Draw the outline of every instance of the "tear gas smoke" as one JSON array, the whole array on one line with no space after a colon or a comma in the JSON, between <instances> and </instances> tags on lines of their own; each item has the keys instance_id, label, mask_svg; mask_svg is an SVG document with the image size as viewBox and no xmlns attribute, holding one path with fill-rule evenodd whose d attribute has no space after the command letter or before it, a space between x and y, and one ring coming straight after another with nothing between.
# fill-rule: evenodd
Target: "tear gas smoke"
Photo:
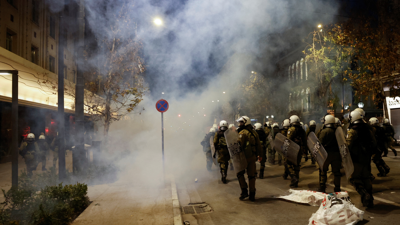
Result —
<instances>
[{"instance_id":1,"label":"tear gas smoke","mask_svg":"<svg viewBox=\"0 0 400 225\"><path fill-rule=\"evenodd\" d=\"M135 113L127 120L112 123L109 133L110 146L106 146L112 154L118 154L124 150L131 151L131 156L114 163L124 168L119 175L120 180L138 185L159 185L162 180L161 143L161 118L154 105L159 98L167 99L170 104L169 111L164 114L166 164L168 171L174 173L176 180L187 180L191 182L197 177L201 182L208 173L205 168L206 161L200 142L213 123L223 119L230 123L234 123L235 111L228 105L242 94L237 87L249 77L252 71L260 71L268 81L281 82L278 91L289 87L272 73L279 53L287 51L293 47L291 40L300 40L313 30L307 25L332 22L337 9L326 1L310 0L305 1L275 0L230 1L212 0L163 1L158 3L146 0L128 1L127 7L132 11L131 15L138 23L129 28L120 26L126 36L137 36L143 43L147 69L147 81L151 91L137 109L146 108L141 114ZM119 10L124 1L110 1L102 5L96 0L85 0L87 22L95 37L107 37L110 31L104 29L105 25L116 21L107 21ZM275 96L281 104L287 104L288 96ZM154 18L159 18L156 23L163 26L154 26L153 22ZM251 107L241 112L251 112ZM282 33L288 36L279 38ZM61 8L55 5L54 10ZM322 10L327 13L317 13Z\"/></svg>"}]
</instances>

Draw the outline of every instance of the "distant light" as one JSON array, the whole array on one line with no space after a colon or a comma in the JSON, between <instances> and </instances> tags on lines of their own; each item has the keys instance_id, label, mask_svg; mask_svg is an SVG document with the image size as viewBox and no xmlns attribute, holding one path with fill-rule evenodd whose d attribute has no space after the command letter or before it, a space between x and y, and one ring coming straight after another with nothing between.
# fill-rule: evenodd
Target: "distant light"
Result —
<instances>
[{"instance_id":1,"label":"distant light","mask_svg":"<svg viewBox=\"0 0 400 225\"><path fill-rule=\"evenodd\" d=\"M358 105L359 108L363 108L364 107L364 103L363 102L359 102Z\"/></svg>"},{"instance_id":2,"label":"distant light","mask_svg":"<svg viewBox=\"0 0 400 225\"><path fill-rule=\"evenodd\" d=\"M322 24L320 24L319 23L318 28L322 28Z\"/></svg>"},{"instance_id":3,"label":"distant light","mask_svg":"<svg viewBox=\"0 0 400 225\"><path fill-rule=\"evenodd\" d=\"M222 93L225 94L225 92Z\"/></svg>"},{"instance_id":4,"label":"distant light","mask_svg":"<svg viewBox=\"0 0 400 225\"><path fill-rule=\"evenodd\" d=\"M250 72L253 74L257 74L257 72L253 71Z\"/></svg>"},{"instance_id":5,"label":"distant light","mask_svg":"<svg viewBox=\"0 0 400 225\"><path fill-rule=\"evenodd\" d=\"M212 102L214 102L213 100Z\"/></svg>"},{"instance_id":6,"label":"distant light","mask_svg":"<svg viewBox=\"0 0 400 225\"><path fill-rule=\"evenodd\" d=\"M266 118L269 118L269 116L266 116Z\"/></svg>"},{"instance_id":7,"label":"distant light","mask_svg":"<svg viewBox=\"0 0 400 225\"><path fill-rule=\"evenodd\" d=\"M206 117L206 114L204 114L204 117Z\"/></svg>"},{"instance_id":8,"label":"distant light","mask_svg":"<svg viewBox=\"0 0 400 225\"><path fill-rule=\"evenodd\" d=\"M343 108L346 110L350 109L349 108L349 105L347 105Z\"/></svg>"},{"instance_id":9,"label":"distant light","mask_svg":"<svg viewBox=\"0 0 400 225\"><path fill-rule=\"evenodd\" d=\"M154 18L153 23L157 26L162 26L163 24L163 20L160 18Z\"/></svg>"},{"instance_id":10,"label":"distant light","mask_svg":"<svg viewBox=\"0 0 400 225\"><path fill-rule=\"evenodd\" d=\"M271 118L274 118L273 114L272 116L271 114Z\"/></svg>"},{"instance_id":11,"label":"distant light","mask_svg":"<svg viewBox=\"0 0 400 225\"><path fill-rule=\"evenodd\" d=\"M178 114L178 117L181 117L181 114Z\"/></svg>"},{"instance_id":12,"label":"distant light","mask_svg":"<svg viewBox=\"0 0 400 225\"><path fill-rule=\"evenodd\" d=\"M203 109L205 109L204 107Z\"/></svg>"},{"instance_id":13,"label":"distant light","mask_svg":"<svg viewBox=\"0 0 400 225\"><path fill-rule=\"evenodd\" d=\"M219 102L219 100L216 101Z\"/></svg>"},{"instance_id":14,"label":"distant light","mask_svg":"<svg viewBox=\"0 0 400 225\"><path fill-rule=\"evenodd\" d=\"M164 95L164 92L161 93Z\"/></svg>"},{"instance_id":15,"label":"distant light","mask_svg":"<svg viewBox=\"0 0 400 225\"><path fill-rule=\"evenodd\" d=\"M320 29L320 33L321 32L324 30Z\"/></svg>"}]
</instances>

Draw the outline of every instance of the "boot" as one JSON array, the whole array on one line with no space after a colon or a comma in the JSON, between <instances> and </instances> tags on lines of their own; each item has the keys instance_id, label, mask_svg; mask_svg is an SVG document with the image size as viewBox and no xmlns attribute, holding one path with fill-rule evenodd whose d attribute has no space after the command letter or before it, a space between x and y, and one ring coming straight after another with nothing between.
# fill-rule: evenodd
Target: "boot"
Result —
<instances>
[{"instance_id":1,"label":"boot","mask_svg":"<svg viewBox=\"0 0 400 225\"><path fill-rule=\"evenodd\" d=\"M326 193L326 186L327 185L320 183L320 185L317 191L319 192Z\"/></svg>"},{"instance_id":2,"label":"boot","mask_svg":"<svg viewBox=\"0 0 400 225\"><path fill-rule=\"evenodd\" d=\"M368 193L365 191L361 197L361 200L364 207L368 207L372 208L374 206L372 196Z\"/></svg>"},{"instance_id":3,"label":"boot","mask_svg":"<svg viewBox=\"0 0 400 225\"><path fill-rule=\"evenodd\" d=\"M222 177L221 180L225 185L227 182L226 177Z\"/></svg>"},{"instance_id":4,"label":"boot","mask_svg":"<svg viewBox=\"0 0 400 225\"><path fill-rule=\"evenodd\" d=\"M370 178L371 182L375 180L375 176L372 175L374 174L370 174Z\"/></svg>"},{"instance_id":5,"label":"boot","mask_svg":"<svg viewBox=\"0 0 400 225\"><path fill-rule=\"evenodd\" d=\"M249 200L254 202L255 200L255 193L257 192L253 191L255 192L250 192Z\"/></svg>"},{"instance_id":6,"label":"boot","mask_svg":"<svg viewBox=\"0 0 400 225\"><path fill-rule=\"evenodd\" d=\"M260 170L259 178L262 179L264 178L264 170Z\"/></svg>"},{"instance_id":7,"label":"boot","mask_svg":"<svg viewBox=\"0 0 400 225\"><path fill-rule=\"evenodd\" d=\"M340 186L335 186L334 188L334 192L341 192L341 190Z\"/></svg>"},{"instance_id":8,"label":"boot","mask_svg":"<svg viewBox=\"0 0 400 225\"><path fill-rule=\"evenodd\" d=\"M245 198L249 197L247 188L242 188L242 192L239 198L240 200L244 200Z\"/></svg>"},{"instance_id":9,"label":"boot","mask_svg":"<svg viewBox=\"0 0 400 225\"><path fill-rule=\"evenodd\" d=\"M395 156L397 156L397 151L396 150L391 148L391 149Z\"/></svg>"},{"instance_id":10,"label":"boot","mask_svg":"<svg viewBox=\"0 0 400 225\"><path fill-rule=\"evenodd\" d=\"M379 172L377 175L379 177L385 177L386 175L385 169L381 166L378 166L377 168Z\"/></svg>"},{"instance_id":11,"label":"boot","mask_svg":"<svg viewBox=\"0 0 400 225\"><path fill-rule=\"evenodd\" d=\"M288 176L288 173L286 173L286 170L282 176L284 180L287 180Z\"/></svg>"},{"instance_id":12,"label":"boot","mask_svg":"<svg viewBox=\"0 0 400 225\"><path fill-rule=\"evenodd\" d=\"M384 166L383 164L383 167L385 171L386 175L390 172L390 167L389 166L385 164Z\"/></svg>"},{"instance_id":13,"label":"boot","mask_svg":"<svg viewBox=\"0 0 400 225\"><path fill-rule=\"evenodd\" d=\"M291 181L290 187L293 188L297 188L298 187L298 183L299 181L297 177L296 176L292 176Z\"/></svg>"}]
</instances>

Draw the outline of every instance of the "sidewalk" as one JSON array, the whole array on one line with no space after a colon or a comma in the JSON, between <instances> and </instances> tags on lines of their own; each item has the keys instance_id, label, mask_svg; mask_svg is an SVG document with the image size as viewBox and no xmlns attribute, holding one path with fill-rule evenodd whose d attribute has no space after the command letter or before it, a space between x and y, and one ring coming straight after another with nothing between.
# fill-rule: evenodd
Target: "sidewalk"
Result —
<instances>
[{"instance_id":1,"label":"sidewalk","mask_svg":"<svg viewBox=\"0 0 400 225\"><path fill-rule=\"evenodd\" d=\"M133 184L116 183L110 184L91 186L88 187L88 195L91 201L93 201L89 206L71 225L109 225L113 224L140 225L173 225L174 221L173 206L172 201L171 188L170 184L165 185L165 188L160 188L140 186L136 186Z\"/></svg>"}]
</instances>

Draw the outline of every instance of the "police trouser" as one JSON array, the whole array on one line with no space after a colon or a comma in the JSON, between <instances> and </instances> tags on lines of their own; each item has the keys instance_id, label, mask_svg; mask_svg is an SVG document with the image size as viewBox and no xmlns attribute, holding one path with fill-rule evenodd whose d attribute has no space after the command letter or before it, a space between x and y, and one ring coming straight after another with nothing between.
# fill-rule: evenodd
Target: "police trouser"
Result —
<instances>
[{"instance_id":1,"label":"police trouser","mask_svg":"<svg viewBox=\"0 0 400 225\"><path fill-rule=\"evenodd\" d=\"M385 162L382 158L382 154L379 150L376 154L372 155L372 160L376 166L380 174L385 175L389 173L390 169L390 168Z\"/></svg>"},{"instance_id":2,"label":"police trouser","mask_svg":"<svg viewBox=\"0 0 400 225\"><path fill-rule=\"evenodd\" d=\"M28 176L30 176L32 175L32 171L36 169L37 165L37 161L36 156L34 152L29 152L29 151L24 155L26 166Z\"/></svg>"},{"instance_id":3,"label":"police trouser","mask_svg":"<svg viewBox=\"0 0 400 225\"><path fill-rule=\"evenodd\" d=\"M213 164L213 160L211 150L210 150L206 152L206 157L207 165L206 163L207 170L211 170L212 164Z\"/></svg>"},{"instance_id":4,"label":"police trouser","mask_svg":"<svg viewBox=\"0 0 400 225\"><path fill-rule=\"evenodd\" d=\"M324 164L323 168L319 168L319 177L320 185L321 185L325 186L327 181L327 172L329 168L329 164L330 166L331 164L332 172L334 175L334 183L335 187L340 188L341 178L341 172L340 172L342 160L341 157L340 152L328 152L328 156Z\"/></svg>"},{"instance_id":5,"label":"police trouser","mask_svg":"<svg viewBox=\"0 0 400 225\"><path fill-rule=\"evenodd\" d=\"M220 170L222 177L226 177L227 176L227 172L229 165L230 155L228 150L226 149L221 149L219 150L218 151L218 161L220 168Z\"/></svg>"},{"instance_id":6,"label":"police trouser","mask_svg":"<svg viewBox=\"0 0 400 225\"><path fill-rule=\"evenodd\" d=\"M270 146L268 149L268 161L273 164L275 163L275 156L276 152L275 149ZM282 156L278 151L278 163L281 162L282 162Z\"/></svg>"},{"instance_id":7,"label":"police trouser","mask_svg":"<svg viewBox=\"0 0 400 225\"><path fill-rule=\"evenodd\" d=\"M251 156L253 157L247 158L247 168L244 170L237 173L237 176L240 186L242 189L246 188L247 190L248 186L244 176L245 172L247 172L249 183L249 188L250 192L255 192L255 184L256 180L255 176L256 168L256 156Z\"/></svg>"},{"instance_id":8,"label":"police trouser","mask_svg":"<svg viewBox=\"0 0 400 225\"><path fill-rule=\"evenodd\" d=\"M58 147L55 147L53 151L53 166L55 169L56 165L58 158Z\"/></svg>"},{"instance_id":9,"label":"police trouser","mask_svg":"<svg viewBox=\"0 0 400 225\"><path fill-rule=\"evenodd\" d=\"M297 165L296 165L288 160L285 156L284 158L285 174L289 174L291 178L296 177L299 181L299 175L300 167L301 157L298 157L298 160Z\"/></svg>"},{"instance_id":10,"label":"police trouser","mask_svg":"<svg viewBox=\"0 0 400 225\"><path fill-rule=\"evenodd\" d=\"M372 198L372 184L370 179L371 169L371 162L367 163L365 163L353 162L354 167L354 171L351 177L350 181L355 188L358 193L363 197L364 197L366 193L370 194Z\"/></svg>"},{"instance_id":11,"label":"police trouser","mask_svg":"<svg viewBox=\"0 0 400 225\"><path fill-rule=\"evenodd\" d=\"M260 172L265 170L265 164L267 160L267 156L266 151L267 151L265 147L263 147L262 150L261 156L262 158L260 162Z\"/></svg>"},{"instance_id":12,"label":"police trouser","mask_svg":"<svg viewBox=\"0 0 400 225\"><path fill-rule=\"evenodd\" d=\"M39 158L39 162L43 163L42 164L42 170L45 169L46 165L46 153L44 153L40 155Z\"/></svg>"}]
</instances>

